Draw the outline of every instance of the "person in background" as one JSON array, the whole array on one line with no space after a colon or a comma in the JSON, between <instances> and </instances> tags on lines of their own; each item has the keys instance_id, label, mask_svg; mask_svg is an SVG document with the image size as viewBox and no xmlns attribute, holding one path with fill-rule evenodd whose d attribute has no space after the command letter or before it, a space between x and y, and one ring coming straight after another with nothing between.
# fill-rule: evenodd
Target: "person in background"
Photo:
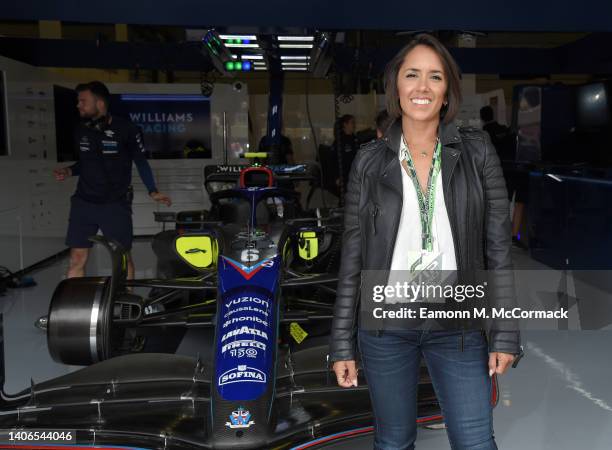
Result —
<instances>
[{"instance_id":1,"label":"person in background","mask_svg":"<svg viewBox=\"0 0 612 450\"><path fill-rule=\"evenodd\" d=\"M267 135L264 135L261 139L258 146L258 152L264 152L271 153L270 164L294 164L294 160L292 142L284 133L284 129L282 129L280 137L280 144L277 149L272 145L268 144L269 139Z\"/></svg>"},{"instance_id":2,"label":"person in background","mask_svg":"<svg viewBox=\"0 0 612 450\"><path fill-rule=\"evenodd\" d=\"M380 111L376 116L375 120L376 126L376 135L377 139L382 138L387 130L393 122L390 117L386 109Z\"/></svg>"},{"instance_id":3,"label":"person in background","mask_svg":"<svg viewBox=\"0 0 612 450\"><path fill-rule=\"evenodd\" d=\"M495 120L493 108L489 104L480 109L480 117L483 124L483 130L488 133L501 161L507 161L514 160L515 152L515 136L508 127L500 124Z\"/></svg>"},{"instance_id":4,"label":"person in background","mask_svg":"<svg viewBox=\"0 0 612 450\"><path fill-rule=\"evenodd\" d=\"M347 114L340 117L336 124L336 138L332 145L332 149L335 153L338 159L339 169L338 173L342 176L343 185L346 189L351 166L360 145L355 133L356 127L356 121L353 115ZM335 183L340 186L340 178L338 178Z\"/></svg>"},{"instance_id":5,"label":"person in background","mask_svg":"<svg viewBox=\"0 0 612 450\"><path fill-rule=\"evenodd\" d=\"M126 119L109 115L110 94L106 86L98 80L76 86L78 97L77 109L82 120L75 132L75 144L78 150L79 158L75 165L54 169L55 180L62 181L71 176L79 176L76 192L72 195L66 244L70 249L70 259L67 278L83 277L92 244L88 239L100 230L108 238L116 240L129 252L132 246L133 234L131 201L132 193L131 185L132 163L136 165L140 176L152 200L167 206L171 205L171 198L157 190L152 172L146 158L146 151L142 133L138 126ZM134 266L131 256L128 256L128 280L134 277Z\"/></svg>"},{"instance_id":6,"label":"person in background","mask_svg":"<svg viewBox=\"0 0 612 450\"><path fill-rule=\"evenodd\" d=\"M515 197L512 221L512 241L515 246L522 248L526 248L525 242L520 239L520 233L524 218L525 206L528 194L528 177L523 173L515 169L513 163L515 161L516 143L516 135L506 126L500 124L495 120L493 108L489 104L480 109L480 117L483 124L483 130L488 133L501 161L508 190L508 197L511 201L513 196Z\"/></svg>"}]
</instances>

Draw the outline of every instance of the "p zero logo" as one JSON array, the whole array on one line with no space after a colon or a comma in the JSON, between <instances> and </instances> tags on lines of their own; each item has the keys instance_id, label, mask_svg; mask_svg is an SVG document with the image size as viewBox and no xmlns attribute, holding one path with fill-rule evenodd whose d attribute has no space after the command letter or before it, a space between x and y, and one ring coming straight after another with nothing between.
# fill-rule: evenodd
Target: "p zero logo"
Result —
<instances>
[{"instance_id":1,"label":"p zero logo","mask_svg":"<svg viewBox=\"0 0 612 450\"><path fill-rule=\"evenodd\" d=\"M177 254L186 262L192 266L199 269L208 267L215 263L216 254L216 241L210 235L183 235L176 238L175 245Z\"/></svg>"},{"instance_id":2,"label":"p zero logo","mask_svg":"<svg viewBox=\"0 0 612 450\"><path fill-rule=\"evenodd\" d=\"M222 386L235 383L245 383L249 382L256 383L266 383L266 374L258 369L244 365L240 365L237 367L229 370L223 373L218 379L218 386Z\"/></svg>"},{"instance_id":3,"label":"p zero logo","mask_svg":"<svg viewBox=\"0 0 612 450\"><path fill-rule=\"evenodd\" d=\"M207 253L207 250L198 248L193 248L188 250L186 250L185 253L186 254L205 253L203 254Z\"/></svg>"}]
</instances>

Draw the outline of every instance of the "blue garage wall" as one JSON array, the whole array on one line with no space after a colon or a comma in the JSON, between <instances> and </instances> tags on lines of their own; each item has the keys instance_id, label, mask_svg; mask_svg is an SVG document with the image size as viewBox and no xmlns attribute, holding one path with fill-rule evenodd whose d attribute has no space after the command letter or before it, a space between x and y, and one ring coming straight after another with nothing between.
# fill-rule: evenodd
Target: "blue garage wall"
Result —
<instances>
[{"instance_id":1,"label":"blue garage wall","mask_svg":"<svg viewBox=\"0 0 612 450\"><path fill-rule=\"evenodd\" d=\"M612 31L611 11L612 5L608 2L593 0L584 0L580 2L535 2L526 0L461 2L445 0L433 2L410 2L399 0L388 0L382 4L364 0L339 1L311 0L301 2L273 0L254 2L250 0L235 0L230 3L216 3L198 0L184 0L175 3L159 0L107 0L103 4L86 3L76 0L23 0L18 2L4 2L0 10L0 18L16 20L57 20L96 23L150 24L201 27L208 25L281 26L300 26L341 29L436 29L530 31Z\"/></svg>"}]
</instances>

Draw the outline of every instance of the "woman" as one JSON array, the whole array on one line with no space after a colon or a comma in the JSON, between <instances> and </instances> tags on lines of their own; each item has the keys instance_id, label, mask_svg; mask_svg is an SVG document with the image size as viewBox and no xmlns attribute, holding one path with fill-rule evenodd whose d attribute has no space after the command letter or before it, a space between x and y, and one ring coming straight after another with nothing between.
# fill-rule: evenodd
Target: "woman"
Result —
<instances>
[{"instance_id":1,"label":"woman","mask_svg":"<svg viewBox=\"0 0 612 450\"><path fill-rule=\"evenodd\" d=\"M351 170L346 198L343 249L330 346L330 355L339 386L346 387L357 386L356 349L358 343L375 417L375 449L413 449L416 436L416 397L421 356L425 359L443 413L452 449L488 450L497 448L493 437L491 397L491 375L502 374L520 352L519 335L515 322L505 321L494 324L487 339L480 329L441 331L402 330L370 331L357 326L361 270L407 270L415 267L423 256L437 258L443 270L456 270L459 275L481 269L510 273L511 268L509 214L504 180L495 150L482 132L473 129L462 132L452 121L459 109L461 97L458 67L445 47L432 36L422 34L417 36L395 56L386 68L385 81L388 113L395 121L383 137L358 153ZM507 283L504 289L494 289L491 294L505 301L510 296Z\"/></svg>"}]
</instances>

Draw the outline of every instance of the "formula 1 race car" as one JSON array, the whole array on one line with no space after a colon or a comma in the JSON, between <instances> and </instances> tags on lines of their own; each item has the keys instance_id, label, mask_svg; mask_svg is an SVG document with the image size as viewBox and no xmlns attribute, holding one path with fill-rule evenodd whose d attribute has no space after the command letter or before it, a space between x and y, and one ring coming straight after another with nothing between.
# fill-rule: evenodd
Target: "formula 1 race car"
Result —
<instances>
[{"instance_id":1,"label":"formula 1 race car","mask_svg":"<svg viewBox=\"0 0 612 450\"><path fill-rule=\"evenodd\" d=\"M373 431L367 383L360 373L358 387L347 389L338 387L327 358L342 228L341 210L302 210L295 183L313 180L306 165L267 167L257 161L265 155L250 155L256 160L251 166L213 166L205 168L205 184L212 205L209 210L160 215L158 220L176 223L175 228L155 235L152 246L158 259L158 279L126 280L127 256L118 244L98 237L94 239L111 252L112 276L63 280L56 288L50 305L47 335L49 351L55 361L85 367L67 375L37 384L14 396L3 395L0 414L0 428L75 430L78 444L135 446L154 449L237 448L312 448ZM441 422L440 410L427 371L423 366L419 388L419 423Z\"/></svg>"}]
</instances>

